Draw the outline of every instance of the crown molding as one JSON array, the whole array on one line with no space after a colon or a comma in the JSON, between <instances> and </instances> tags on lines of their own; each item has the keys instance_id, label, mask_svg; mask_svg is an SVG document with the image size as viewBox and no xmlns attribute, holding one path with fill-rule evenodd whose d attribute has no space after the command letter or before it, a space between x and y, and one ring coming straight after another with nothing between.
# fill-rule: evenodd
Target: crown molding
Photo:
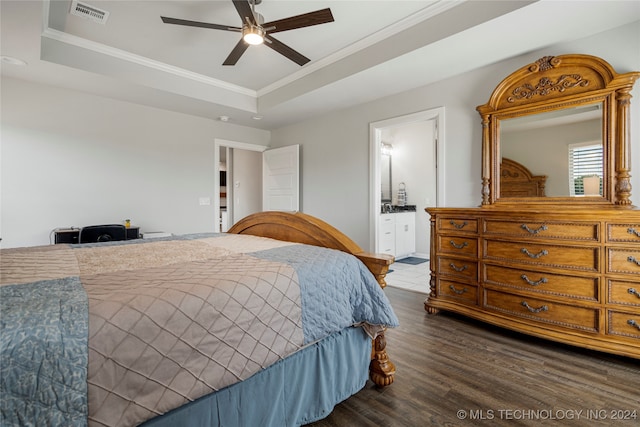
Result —
<instances>
[{"instance_id":1,"label":"crown molding","mask_svg":"<svg viewBox=\"0 0 640 427\"><path fill-rule=\"evenodd\" d=\"M163 72L232 92L251 97L257 98L257 91L206 76L157 61L119 49L95 42L73 35L48 27L42 31L42 37L85 49L121 60L139 65L155 70Z\"/></svg>"}]
</instances>

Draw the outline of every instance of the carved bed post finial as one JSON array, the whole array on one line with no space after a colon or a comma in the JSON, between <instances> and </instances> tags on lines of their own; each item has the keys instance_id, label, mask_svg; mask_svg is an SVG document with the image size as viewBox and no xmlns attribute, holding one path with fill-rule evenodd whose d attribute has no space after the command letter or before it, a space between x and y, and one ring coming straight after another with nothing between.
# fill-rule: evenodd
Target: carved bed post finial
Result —
<instances>
[{"instance_id":1,"label":"carved bed post finial","mask_svg":"<svg viewBox=\"0 0 640 427\"><path fill-rule=\"evenodd\" d=\"M616 164L615 205L628 206L632 204L630 198L631 193L630 170L629 160L630 158L630 128L629 124L630 120L630 103L632 96L630 95L631 87L625 87L616 91L617 113L617 136L618 140L616 156Z\"/></svg>"},{"instance_id":2,"label":"carved bed post finial","mask_svg":"<svg viewBox=\"0 0 640 427\"><path fill-rule=\"evenodd\" d=\"M393 383L396 369L394 364L390 360L386 352L386 340L384 334L384 332L376 337L373 343L372 354L372 358L369 369L370 371L370 378L378 387L384 387Z\"/></svg>"}]
</instances>

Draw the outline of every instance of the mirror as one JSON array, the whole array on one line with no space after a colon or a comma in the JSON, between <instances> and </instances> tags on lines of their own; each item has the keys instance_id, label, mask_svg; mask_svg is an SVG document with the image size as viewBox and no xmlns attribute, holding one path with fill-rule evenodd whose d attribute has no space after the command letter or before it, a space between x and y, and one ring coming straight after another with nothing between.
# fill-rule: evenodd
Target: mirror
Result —
<instances>
[{"instance_id":1,"label":"mirror","mask_svg":"<svg viewBox=\"0 0 640 427\"><path fill-rule=\"evenodd\" d=\"M381 148L381 203L392 203L392 154L393 148L390 144L382 143Z\"/></svg>"},{"instance_id":2,"label":"mirror","mask_svg":"<svg viewBox=\"0 0 640 427\"><path fill-rule=\"evenodd\" d=\"M629 145L629 108L633 84L640 76L640 72L618 73L603 59L589 55L571 54L544 57L511 73L495 88L487 104L476 107L482 118L482 205L503 204L595 204L631 207L631 196Z\"/></svg>"},{"instance_id":3,"label":"mirror","mask_svg":"<svg viewBox=\"0 0 640 427\"><path fill-rule=\"evenodd\" d=\"M531 181L531 186L535 188L534 179L524 178L524 174L517 175L507 174L503 159L515 161L528 170L532 176L544 176L544 191L537 197L569 197L602 196L601 182L603 177L603 137L602 133L603 113L603 103L596 103L536 114L506 119L499 121L500 161L500 171L501 181L499 198L514 197L524 194L520 187ZM597 191L593 190L593 176L597 182ZM585 191L585 178L588 185ZM536 195L535 191L526 194Z\"/></svg>"}]
</instances>

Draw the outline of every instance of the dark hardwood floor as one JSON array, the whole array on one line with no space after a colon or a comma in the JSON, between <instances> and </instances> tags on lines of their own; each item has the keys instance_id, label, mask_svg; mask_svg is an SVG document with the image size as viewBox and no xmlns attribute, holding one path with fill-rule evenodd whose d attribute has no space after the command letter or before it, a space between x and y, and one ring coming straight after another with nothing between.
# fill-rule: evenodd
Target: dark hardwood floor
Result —
<instances>
[{"instance_id":1,"label":"dark hardwood floor","mask_svg":"<svg viewBox=\"0 0 640 427\"><path fill-rule=\"evenodd\" d=\"M640 426L640 361L577 348L516 333L451 314L428 315L423 308L424 294L388 287L386 291L402 326L387 331L387 349L397 371L394 383L385 389L378 389L370 382L358 393L335 407L329 417L309 425L314 427L395 426Z\"/></svg>"}]
</instances>

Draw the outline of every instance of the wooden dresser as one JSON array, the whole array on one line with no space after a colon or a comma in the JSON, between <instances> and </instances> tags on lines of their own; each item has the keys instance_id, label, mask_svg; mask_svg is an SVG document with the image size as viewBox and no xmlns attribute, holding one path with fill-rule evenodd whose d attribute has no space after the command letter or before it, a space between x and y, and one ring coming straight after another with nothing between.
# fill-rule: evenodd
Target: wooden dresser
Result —
<instances>
[{"instance_id":1,"label":"wooden dresser","mask_svg":"<svg viewBox=\"0 0 640 427\"><path fill-rule=\"evenodd\" d=\"M604 59L586 55L571 54L544 57L511 73L494 90L487 104L477 107L482 123L482 157L481 208L427 208L431 218L431 290L424 306L429 313L448 310L521 332L570 344L640 359L640 211L631 203L630 144L631 90L640 72L617 73ZM535 183L535 192L507 185L511 178L524 177ZM581 185L590 177L599 177L600 188L587 190ZM591 156L586 161L573 153L587 146ZM552 187L553 198L538 190Z\"/></svg>"},{"instance_id":2,"label":"wooden dresser","mask_svg":"<svg viewBox=\"0 0 640 427\"><path fill-rule=\"evenodd\" d=\"M514 330L579 346L640 358L640 210L603 209L598 211L579 209L553 211L473 208L465 209L431 208L426 210L431 216L432 240L431 293L424 305L428 312L434 313L441 309L453 311Z\"/></svg>"}]
</instances>

